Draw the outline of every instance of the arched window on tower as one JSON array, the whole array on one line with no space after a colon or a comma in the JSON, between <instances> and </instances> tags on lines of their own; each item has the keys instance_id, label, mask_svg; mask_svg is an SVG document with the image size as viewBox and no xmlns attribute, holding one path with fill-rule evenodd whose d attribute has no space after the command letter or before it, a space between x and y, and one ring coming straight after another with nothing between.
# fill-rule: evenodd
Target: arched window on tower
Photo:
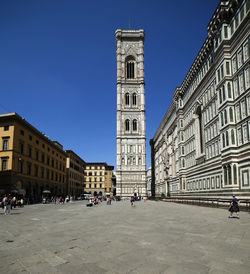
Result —
<instances>
[{"instance_id":1,"label":"arched window on tower","mask_svg":"<svg viewBox=\"0 0 250 274\"><path fill-rule=\"evenodd\" d=\"M233 110L231 106L229 109L229 112L230 122L233 122Z\"/></svg>"},{"instance_id":2,"label":"arched window on tower","mask_svg":"<svg viewBox=\"0 0 250 274\"><path fill-rule=\"evenodd\" d=\"M133 131L137 131L137 120L135 118L133 121Z\"/></svg>"},{"instance_id":3,"label":"arched window on tower","mask_svg":"<svg viewBox=\"0 0 250 274\"><path fill-rule=\"evenodd\" d=\"M223 132L222 137L223 149L225 146L225 136Z\"/></svg>"},{"instance_id":4,"label":"arched window on tower","mask_svg":"<svg viewBox=\"0 0 250 274\"><path fill-rule=\"evenodd\" d=\"M234 146L235 144L235 136L233 128L231 131L231 142Z\"/></svg>"},{"instance_id":5,"label":"arched window on tower","mask_svg":"<svg viewBox=\"0 0 250 274\"><path fill-rule=\"evenodd\" d=\"M226 133L226 146L229 146L229 135L227 130Z\"/></svg>"},{"instance_id":6,"label":"arched window on tower","mask_svg":"<svg viewBox=\"0 0 250 274\"><path fill-rule=\"evenodd\" d=\"M133 93L132 98L132 102L135 107L137 104L137 97L136 93Z\"/></svg>"},{"instance_id":7,"label":"arched window on tower","mask_svg":"<svg viewBox=\"0 0 250 274\"><path fill-rule=\"evenodd\" d=\"M128 118L125 122L125 130L128 131L130 130L130 122Z\"/></svg>"},{"instance_id":8,"label":"arched window on tower","mask_svg":"<svg viewBox=\"0 0 250 274\"><path fill-rule=\"evenodd\" d=\"M128 56L126 59L126 78L129 79L134 79L135 77L135 60L133 56Z\"/></svg>"},{"instance_id":9,"label":"arched window on tower","mask_svg":"<svg viewBox=\"0 0 250 274\"><path fill-rule=\"evenodd\" d=\"M227 100L226 99L225 86L223 84L222 89L223 101Z\"/></svg>"},{"instance_id":10,"label":"arched window on tower","mask_svg":"<svg viewBox=\"0 0 250 274\"><path fill-rule=\"evenodd\" d=\"M228 98L232 98L231 84L229 83L227 84L228 94Z\"/></svg>"},{"instance_id":11,"label":"arched window on tower","mask_svg":"<svg viewBox=\"0 0 250 274\"><path fill-rule=\"evenodd\" d=\"M125 104L128 105L129 105L129 93L126 93L125 96Z\"/></svg>"}]
</instances>

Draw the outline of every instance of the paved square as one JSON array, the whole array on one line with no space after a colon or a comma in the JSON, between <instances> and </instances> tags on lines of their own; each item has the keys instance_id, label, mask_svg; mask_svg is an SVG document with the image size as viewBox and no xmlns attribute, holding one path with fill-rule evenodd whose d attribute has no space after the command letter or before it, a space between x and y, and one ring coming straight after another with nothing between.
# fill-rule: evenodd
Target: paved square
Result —
<instances>
[{"instance_id":1,"label":"paved square","mask_svg":"<svg viewBox=\"0 0 250 274\"><path fill-rule=\"evenodd\" d=\"M0 265L1 273L107 273L159 273L176 274L195 273L210 274L249 273L250 265L250 213L241 212L241 219L227 219L228 213L225 209L219 209L152 201L143 202L137 202L135 208L131 208L128 201L114 202L110 207L104 203L96 207L88 208L85 201L80 201L72 204L58 205L31 205L21 209L13 210L10 216L1 215Z\"/></svg>"}]
</instances>

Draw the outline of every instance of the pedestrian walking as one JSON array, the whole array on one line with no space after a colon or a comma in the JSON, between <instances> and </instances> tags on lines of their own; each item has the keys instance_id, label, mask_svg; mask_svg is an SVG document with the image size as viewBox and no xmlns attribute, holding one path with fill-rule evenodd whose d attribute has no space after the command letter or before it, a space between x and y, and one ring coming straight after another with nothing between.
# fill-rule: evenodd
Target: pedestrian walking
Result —
<instances>
[{"instance_id":1,"label":"pedestrian walking","mask_svg":"<svg viewBox=\"0 0 250 274\"><path fill-rule=\"evenodd\" d=\"M233 216L234 211L236 213L236 217L239 219L240 218L239 215L239 201L235 196L234 194L233 197L233 198L230 204L229 211L230 211L230 215L229 218L232 218Z\"/></svg>"},{"instance_id":2,"label":"pedestrian walking","mask_svg":"<svg viewBox=\"0 0 250 274\"><path fill-rule=\"evenodd\" d=\"M12 200L12 205L13 203L14 208L16 208L16 197L14 196Z\"/></svg>"},{"instance_id":3,"label":"pedestrian walking","mask_svg":"<svg viewBox=\"0 0 250 274\"><path fill-rule=\"evenodd\" d=\"M130 199L131 206L134 206L135 199L132 195Z\"/></svg>"},{"instance_id":4,"label":"pedestrian walking","mask_svg":"<svg viewBox=\"0 0 250 274\"><path fill-rule=\"evenodd\" d=\"M10 194L9 196L5 195L3 202L4 200L4 214L6 215L10 214L11 207L11 203Z\"/></svg>"}]
</instances>

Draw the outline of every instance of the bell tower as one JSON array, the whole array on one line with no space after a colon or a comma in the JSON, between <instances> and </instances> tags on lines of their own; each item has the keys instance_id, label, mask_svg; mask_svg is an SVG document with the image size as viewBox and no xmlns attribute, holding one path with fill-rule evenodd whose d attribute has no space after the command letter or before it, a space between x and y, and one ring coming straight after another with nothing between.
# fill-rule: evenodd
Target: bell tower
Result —
<instances>
[{"instance_id":1,"label":"bell tower","mask_svg":"<svg viewBox=\"0 0 250 274\"><path fill-rule=\"evenodd\" d=\"M145 93L144 70L144 43L145 33L143 29L135 30L126 30L116 29L117 55L117 170L116 174L117 186L116 190L117 195L122 197L139 196L146 196L146 140L145 117Z\"/></svg>"}]
</instances>

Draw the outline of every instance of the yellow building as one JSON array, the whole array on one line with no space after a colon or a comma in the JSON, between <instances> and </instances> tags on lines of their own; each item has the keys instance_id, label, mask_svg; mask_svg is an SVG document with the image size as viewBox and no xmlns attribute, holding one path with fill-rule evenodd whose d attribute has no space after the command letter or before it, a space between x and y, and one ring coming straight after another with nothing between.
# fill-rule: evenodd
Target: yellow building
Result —
<instances>
[{"instance_id":1,"label":"yellow building","mask_svg":"<svg viewBox=\"0 0 250 274\"><path fill-rule=\"evenodd\" d=\"M32 201L38 201L41 197L44 190L49 190L52 195L59 195L65 193L66 177L66 159L67 155L62 146L57 142L51 140L16 113L0 114L0 194L9 193L14 190L19 192Z\"/></svg>"},{"instance_id":2,"label":"yellow building","mask_svg":"<svg viewBox=\"0 0 250 274\"><path fill-rule=\"evenodd\" d=\"M67 180L67 194L73 195L74 197L78 197L82 194L84 193L84 174L85 166L86 164L84 160L71 150L66 150L67 156L66 162Z\"/></svg>"},{"instance_id":3,"label":"yellow building","mask_svg":"<svg viewBox=\"0 0 250 274\"><path fill-rule=\"evenodd\" d=\"M108 193L111 195L113 194L112 181L113 171L114 167L112 166L108 166L105 162L103 163L86 163L85 172L85 192L90 193L95 196L98 195L104 195Z\"/></svg>"}]
</instances>

